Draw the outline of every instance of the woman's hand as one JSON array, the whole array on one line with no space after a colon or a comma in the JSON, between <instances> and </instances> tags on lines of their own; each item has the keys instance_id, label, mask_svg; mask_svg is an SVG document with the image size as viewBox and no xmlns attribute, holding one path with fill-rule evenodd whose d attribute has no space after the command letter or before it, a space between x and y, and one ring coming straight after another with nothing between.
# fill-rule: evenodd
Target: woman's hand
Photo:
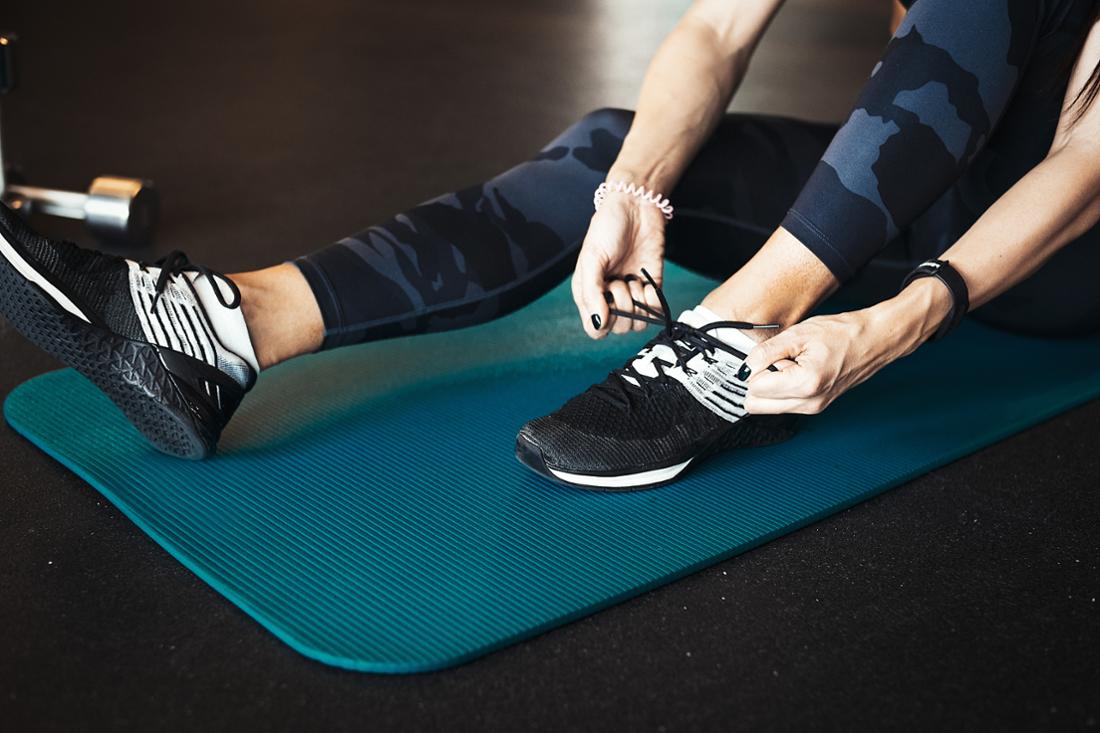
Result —
<instances>
[{"instance_id":1,"label":"woman's hand","mask_svg":"<svg viewBox=\"0 0 1100 733\"><path fill-rule=\"evenodd\" d=\"M784 0L695 0L658 50L648 67L630 129L607 176L608 180L627 181L668 195L716 127L746 71L756 45ZM590 223L573 280L573 294L585 331L594 338L645 328L645 324L624 318L611 318L603 292L611 292L617 310L635 313L632 298L655 308L660 305L652 288L643 288L640 281L626 282L621 277L638 276L644 267L658 283L662 280L665 220L657 207L622 194L610 194Z\"/></svg>"},{"instance_id":2,"label":"woman's hand","mask_svg":"<svg viewBox=\"0 0 1100 733\"><path fill-rule=\"evenodd\" d=\"M750 370L745 410L754 414L800 413L815 414L822 411L844 392L866 380L889 363L912 352L928 339L948 315L952 304L950 293L944 285L932 278L922 278L913 282L898 296L866 309L834 315L812 317L757 345L747 356L746 365ZM777 371L768 370L773 364Z\"/></svg>"},{"instance_id":3,"label":"woman's hand","mask_svg":"<svg viewBox=\"0 0 1100 733\"><path fill-rule=\"evenodd\" d=\"M661 211L654 205L622 193L611 193L593 217L581 249L572 281L572 292L584 329L593 338L602 338L609 333L621 334L646 328L645 322L615 316L609 312L612 307L626 313L643 312L634 306L634 299L659 310L660 304L654 289L642 280L641 269L645 269L659 286L662 282L666 221ZM609 293L614 302L610 306L604 293Z\"/></svg>"},{"instance_id":4,"label":"woman's hand","mask_svg":"<svg viewBox=\"0 0 1100 733\"><path fill-rule=\"evenodd\" d=\"M745 361L752 373L748 380L747 411L754 414L801 413L816 415L844 392L871 376L885 364L879 356L879 345L871 343L868 319L863 310L839 315L812 317L755 346ZM768 370L769 365L774 365L778 371Z\"/></svg>"}]
</instances>

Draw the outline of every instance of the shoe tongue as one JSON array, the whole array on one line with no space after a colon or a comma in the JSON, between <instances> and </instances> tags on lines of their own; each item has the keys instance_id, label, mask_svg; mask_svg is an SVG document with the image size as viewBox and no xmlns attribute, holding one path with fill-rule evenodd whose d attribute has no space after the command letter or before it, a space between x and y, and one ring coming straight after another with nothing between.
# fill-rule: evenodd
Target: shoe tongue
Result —
<instances>
[{"instance_id":1,"label":"shoe tongue","mask_svg":"<svg viewBox=\"0 0 1100 733\"><path fill-rule=\"evenodd\" d=\"M715 337L741 352L747 354L756 346L757 342L741 330L730 328L720 328L706 331L711 335ZM711 323L726 320L702 305L698 305L693 309L686 311L679 316L679 321L696 328L702 329Z\"/></svg>"}]
</instances>

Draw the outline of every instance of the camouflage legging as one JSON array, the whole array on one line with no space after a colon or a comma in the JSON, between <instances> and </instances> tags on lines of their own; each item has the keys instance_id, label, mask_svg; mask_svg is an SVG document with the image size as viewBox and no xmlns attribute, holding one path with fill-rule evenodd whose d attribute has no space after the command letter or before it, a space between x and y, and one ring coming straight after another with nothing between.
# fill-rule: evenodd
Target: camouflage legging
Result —
<instances>
[{"instance_id":1,"label":"camouflage legging","mask_svg":"<svg viewBox=\"0 0 1100 733\"><path fill-rule=\"evenodd\" d=\"M916 0L870 77L849 119L840 127L763 116L727 115L670 195L677 211L668 233L668 258L716 278L731 275L781 223L842 280L849 300L860 304L890 295L913 264L943 251L1000 195L1042 158L1051 140L1072 58L1092 8L1090 0ZM592 194L612 164L634 116L629 111L606 109L587 114L530 160L482 184L436 198L296 262L317 296L326 325L325 348L394 336L463 327L498 317L529 303L569 276L592 213ZM996 324L1027 331L1078 333L1100 324L1100 296L1093 296L1099 249L1074 243L1034 277L980 311Z\"/></svg>"}]
</instances>

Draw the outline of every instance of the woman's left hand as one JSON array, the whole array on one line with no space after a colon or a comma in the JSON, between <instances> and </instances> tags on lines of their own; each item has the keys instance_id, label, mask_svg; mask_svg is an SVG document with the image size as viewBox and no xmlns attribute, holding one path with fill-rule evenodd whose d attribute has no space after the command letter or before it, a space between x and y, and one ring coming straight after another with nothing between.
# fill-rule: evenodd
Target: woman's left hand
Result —
<instances>
[{"instance_id":1,"label":"woman's left hand","mask_svg":"<svg viewBox=\"0 0 1100 733\"><path fill-rule=\"evenodd\" d=\"M847 390L867 379L892 359L884 357L891 350L877 338L874 319L867 310L833 315L812 317L759 344L747 355L746 364L751 370L745 407L750 414L800 413L805 414L818 414ZM772 364L778 371L768 370Z\"/></svg>"}]
</instances>

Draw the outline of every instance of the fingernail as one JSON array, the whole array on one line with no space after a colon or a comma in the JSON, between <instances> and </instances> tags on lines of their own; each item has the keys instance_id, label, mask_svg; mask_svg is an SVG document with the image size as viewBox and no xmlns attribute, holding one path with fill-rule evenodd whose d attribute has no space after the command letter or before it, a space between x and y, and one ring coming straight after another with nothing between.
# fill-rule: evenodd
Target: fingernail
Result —
<instances>
[{"instance_id":1,"label":"fingernail","mask_svg":"<svg viewBox=\"0 0 1100 733\"><path fill-rule=\"evenodd\" d=\"M748 379L752 372L750 368L747 364L743 364L742 366L736 375L737 379L743 381Z\"/></svg>"},{"instance_id":2,"label":"fingernail","mask_svg":"<svg viewBox=\"0 0 1100 733\"><path fill-rule=\"evenodd\" d=\"M591 314L591 321L593 326L596 330L600 330L602 327L602 322L600 316L597 314Z\"/></svg>"},{"instance_id":3,"label":"fingernail","mask_svg":"<svg viewBox=\"0 0 1100 733\"><path fill-rule=\"evenodd\" d=\"M614 304L614 297L612 293L605 291L604 296L605 302L609 304Z\"/></svg>"}]
</instances>

